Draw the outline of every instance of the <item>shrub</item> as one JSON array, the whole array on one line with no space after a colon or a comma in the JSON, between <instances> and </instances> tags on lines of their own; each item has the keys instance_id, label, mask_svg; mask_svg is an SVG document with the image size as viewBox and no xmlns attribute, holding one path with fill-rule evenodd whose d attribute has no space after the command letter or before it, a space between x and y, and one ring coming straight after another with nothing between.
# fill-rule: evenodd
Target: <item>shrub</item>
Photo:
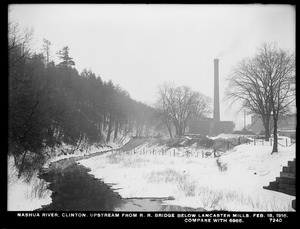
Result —
<instances>
[{"instance_id":1,"label":"shrub","mask_svg":"<svg viewBox=\"0 0 300 229\"><path fill-rule=\"evenodd\" d=\"M33 182L33 184L31 192L31 197L34 198L43 198L47 195L49 191L47 182L44 180L42 180L38 179Z\"/></svg>"},{"instance_id":2,"label":"shrub","mask_svg":"<svg viewBox=\"0 0 300 229\"><path fill-rule=\"evenodd\" d=\"M209 149L207 148L212 148L214 144L214 140L210 139L206 137L202 138L197 140L197 148L205 148Z\"/></svg>"},{"instance_id":3,"label":"shrub","mask_svg":"<svg viewBox=\"0 0 300 229\"><path fill-rule=\"evenodd\" d=\"M221 158L217 158L216 162L218 167L221 172L226 171L227 171L227 164L226 163L222 163L220 159Z\"/></svg>"},{"instance_id":4,"label":"shrub","mask_svg":"<svg viewBox=\"0 0 300 229\"><path fill-rule=\"evenodd\" d=\"M197 185L196 181L191 181L187 179L182 179L182 181L178 183L178 185L179 189L183 192L185 196L190 196L192 197L196 195L196 191Z\"/></svg>"},{"instance_id":5,"label":"shrub","mask_svg":"<svg viewBox=\"0 0 300 229\"><path fill-rule=\"evenodd\" d=\"M46 156L42 153L29 153L25 155L24 159L23 161L23 157L20 157L16 159L15 164L17 168L19 173L19 177L22 175L27 183L28 182L29 182L33 176L35 172L39 170L46 161Z\"/></svg>"},{"instance_id":6,"label":"shrub","mask_svg":"<svg viewBox=\"0 0 300 229\"><path fill-rule=\"evenodd\" d=\"M158 171L152 171L148 177L147 178L148 181L152 183L160 183L158 182L168 183L181 182L186 179L186 175L182 174L181 174L175 170L171 169L164 169L166 170Z\"/></svg>"}]
</instances>

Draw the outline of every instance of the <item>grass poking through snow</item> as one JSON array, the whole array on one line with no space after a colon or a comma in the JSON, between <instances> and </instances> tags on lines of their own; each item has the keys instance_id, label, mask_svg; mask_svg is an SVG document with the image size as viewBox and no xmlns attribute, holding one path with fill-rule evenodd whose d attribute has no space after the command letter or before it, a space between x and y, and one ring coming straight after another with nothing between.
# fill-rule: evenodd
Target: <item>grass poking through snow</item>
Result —
<instances>
[{"instance_id":1,"label":"grass poking through snow","mask_svg":"<svg viewBox=\"0 0 300 229\"><path fill-rule=\"evenodd\" d=\"M288 151L275 155L270 155L269 150L270 147L264 146L257 147L248 145L241 145L220 158L184 157L175 157L167 151L166 155L158 155L128 154L121 152L110 153L89 159L80 161L81 164L91 169L91 173L105 182L117 184L119 194L125 198L136 197L173 196L174 200L165 201L166 204L171 204L196 208L202 208L209 210L250 211L293 211L291 207L291 197L287 195L262 189L263 187L278 176L282 168L294 155L294 149L280 149ZM160 147L156 152L160 152Z\"/></svg>"}]
</instances>

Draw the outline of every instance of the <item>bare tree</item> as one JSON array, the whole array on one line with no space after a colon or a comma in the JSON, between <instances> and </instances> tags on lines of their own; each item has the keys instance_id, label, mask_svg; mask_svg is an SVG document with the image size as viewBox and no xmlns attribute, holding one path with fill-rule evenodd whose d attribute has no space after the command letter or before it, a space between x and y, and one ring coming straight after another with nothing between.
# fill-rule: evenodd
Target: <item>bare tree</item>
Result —
<instances>
[{"instance_id":1,"label":"bare tree","mask_svg":"<svg viewBox=\"0 0 300 229\"><path fill-rule=\"evenodd\" d=\"M278 148L277 127L279 119L284 116L291 112L291 108L294 104L296 96L295 81L295 54L285 50L279 49L275 45L269 44L264 44L260 50L259 60L260 60L262 65L267 69L267 78L266 82L268 89L270 93L270 106L272 111L273 123L273 130L274 142L273 146L272 153L278 152Z\"/></svg>"},{"instance_id":2,"label":"bare tree","mask_svg":"<svg viewBox=\"0 0 300 229\"><path fill-rule=\"evenodd\" d=\"M270 122L271 112L270 97L270 93L266 84L264 69L262 69L256 58L251 59L245 59L241 61L233 71L233 72L229 79L229 85L226 91L226 99L230 99L233 103L237 101L241 101L242 105L240 110L247 110L249 114L257 114L262 121L265 131L265 140L269 142L270 134Z\"/></svg>"},{"instance_id":3,"label":"bare tree","mask_svg":"<svg viewBox=\"0 0 300 229\"><path fill-rule=\"evenodd\" d=\"M46 63L46 67L48 67L50 59L50 50L51 42L49 40L45 39L43 39L43 50L45 54L46 58L45 59Z\"/></svg>"},{"instance_id":4,"label":"bare tree","mask_svg":"<svg viewBox=\"0 0 300 229\"><path fill-rule=\"evenodd\" d=\"M270 137L271 124L273 126L274 142L274 146L272 152L277 152L277 125L279 118L287 114L290 110L291 106L295 100L295 60L294 55L285 50L278 49L275 44L263 44L254 57L242 60L233 71L233 72L229 78L229 85L226 91L226 98L230 99L234 102L241 101L242 103L241 109L246 109L250 113L258 115L261 119L265 130L265 140L268 141Z\"/></svg>"},{"instance_id":5,"label":"bare tree","mask_svg":"<svg viewBox=\"0 0 300 229\"><path fill-rule=\"evenodd\" d=\"M159 98L157 102L157 107L162 111L163 117L164 122L169 131L171 138L172 136L171 128L172 129L171 122L175 129L177 137L181 137L186 131L187 125L189 120L193 117L203 117L210 112L209 101L208 97L204 96L204 95L197 92L192 91L191 88L186 86L176 87L172 84L166 83L159 87Z\"/></svg>"},{"instance_id":6,"label":"bare tree","mask_svg":"<svg viewBox=\"0 0 300 229\"><path fill-rule=\"evenodd\" d=\"M33 38L33 28L29 29L27 28L23 30L21 30L17 22L9 22L8 25L8 42L9 62L9 68L11 69L15 67L16 65L29 56L32 38Z\"/></svg>"}]
</instances>

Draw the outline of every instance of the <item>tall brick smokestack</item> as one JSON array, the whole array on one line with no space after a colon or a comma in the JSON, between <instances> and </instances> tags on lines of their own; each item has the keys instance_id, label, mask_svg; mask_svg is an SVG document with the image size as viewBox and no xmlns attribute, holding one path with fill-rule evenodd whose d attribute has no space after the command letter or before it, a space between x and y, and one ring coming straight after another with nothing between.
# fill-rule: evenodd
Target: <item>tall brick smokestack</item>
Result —
<instances>
[{"instance_id":1,"label":"tall brick smokestack","mask_svg":"<svg viewBox=\"0 0 300 229\"><path fill-rule=\"evenodd\" d=\"M216 123L220 122L220 112L219 95L219 59L214 59L214 102L213 119L214 123Z\"/></svg>"}]
</instances>

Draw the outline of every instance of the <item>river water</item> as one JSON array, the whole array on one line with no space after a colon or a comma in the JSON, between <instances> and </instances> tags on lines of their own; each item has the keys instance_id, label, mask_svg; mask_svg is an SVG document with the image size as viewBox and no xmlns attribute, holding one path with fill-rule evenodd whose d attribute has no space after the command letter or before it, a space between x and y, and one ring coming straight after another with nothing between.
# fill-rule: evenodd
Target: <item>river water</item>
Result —
<instances>
[{"instance_id":1,"label":"river water","mask_svg":"<svg viewBox=\"0 0 300 229\"><path fill-rule=\"evenodd\" d=\"M109 186L100 180L87 173L91 170L83 166L76 163L76 161L92 156L82 156L84 157L71 158L52 163L49 168L42 171L39 176L40 178L50 182L49 189L53 191L52 196L52 203L37 210L48 211L202 211L205 209L196 209L171 205L162 205L164 198L142 198L124 199ZM93 156L100 155L98 154L94 154Z\"/></svg>"}]
</instances>

